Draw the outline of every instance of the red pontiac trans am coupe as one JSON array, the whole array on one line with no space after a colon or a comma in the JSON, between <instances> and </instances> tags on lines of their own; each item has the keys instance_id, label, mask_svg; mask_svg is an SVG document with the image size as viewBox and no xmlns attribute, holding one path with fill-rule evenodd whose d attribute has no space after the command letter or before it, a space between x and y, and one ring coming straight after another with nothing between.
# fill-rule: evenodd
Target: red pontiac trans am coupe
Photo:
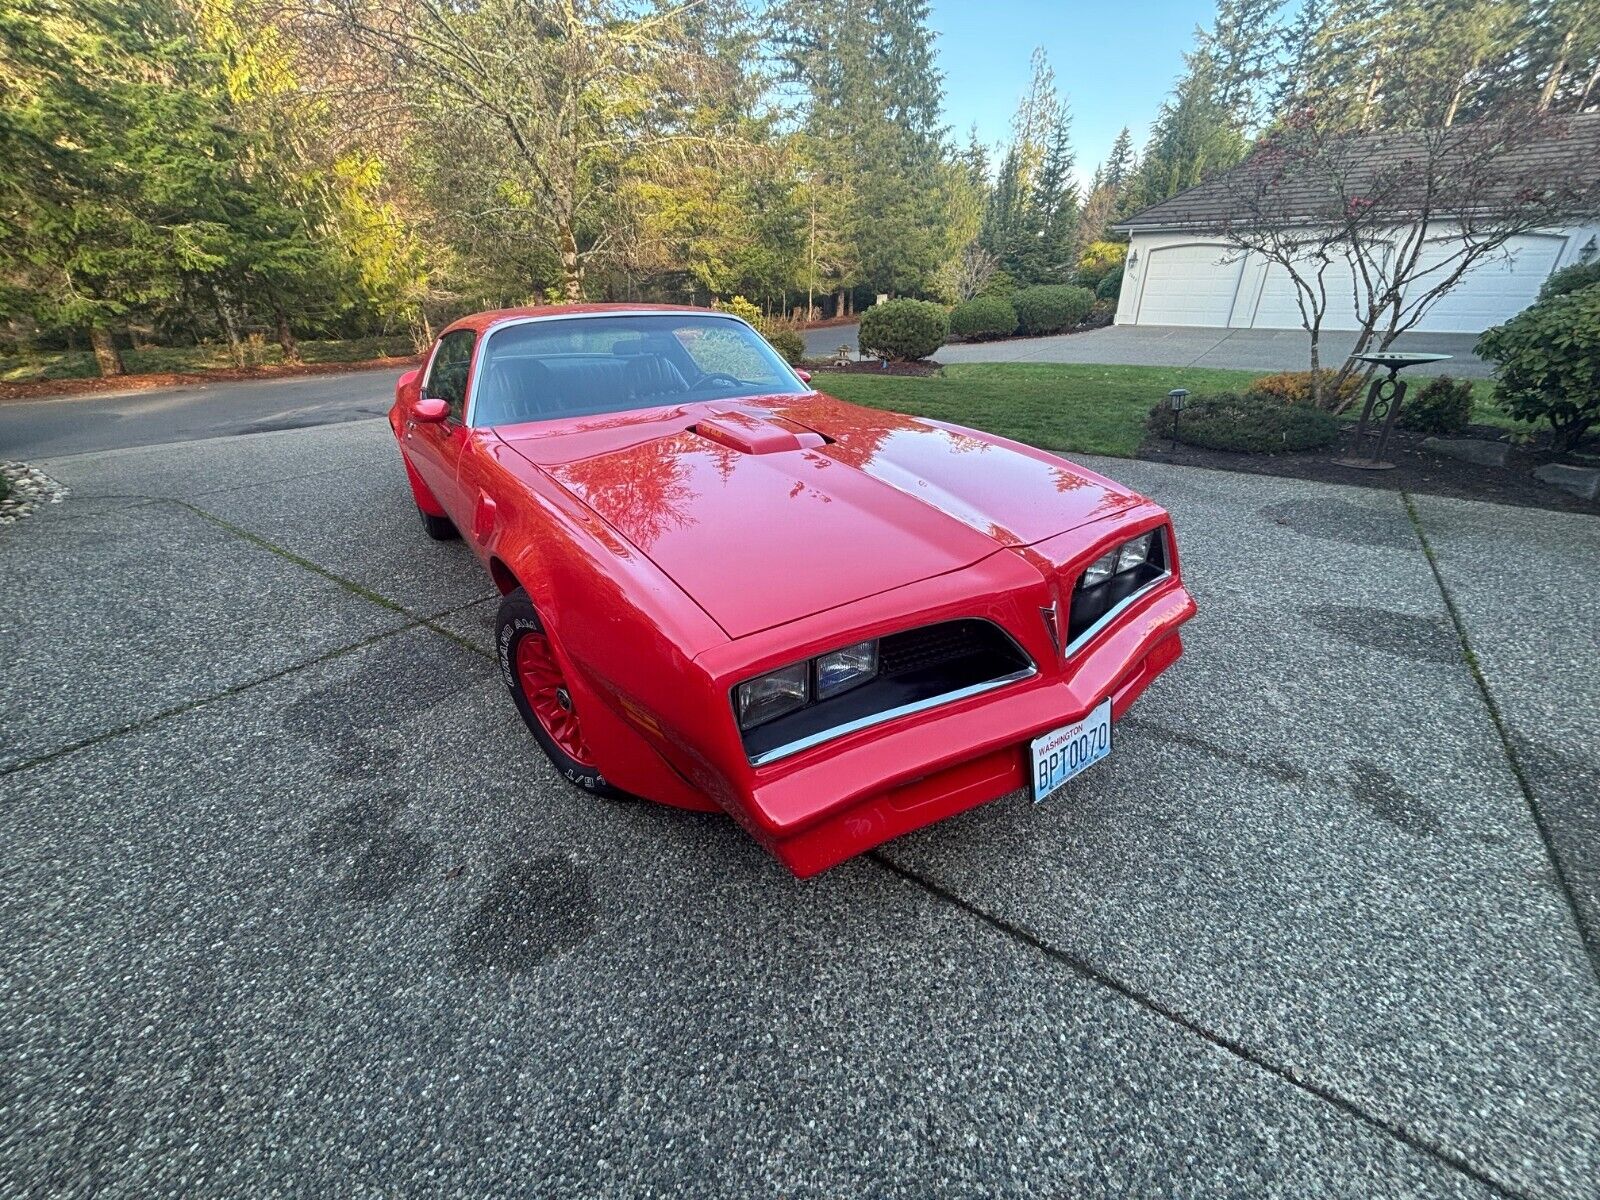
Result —
<instances>
[{"instance_id":1,"label":"red pontiac trans am coupe","mask_svg":"<svg viewBox=\"0 0 1600 1200\"><path fill-rule=\"evenodd\" d=\"M442 333L423 367L400 378L390 420L425 529L436 538L464 536L502 593L496 642L505 680L535 739L567 779L589 790L729 813L797 875L808 876L903 833L1027 786L1038 801L1111 751L1112 723L1181 652L1179 626L1193 614L1167 512L1107 479L1040 450L953 425L850 405L816 391L745 323L728 314L690 308L596 305L499 311L460 320Z\"/></svg>"}]
</instances>

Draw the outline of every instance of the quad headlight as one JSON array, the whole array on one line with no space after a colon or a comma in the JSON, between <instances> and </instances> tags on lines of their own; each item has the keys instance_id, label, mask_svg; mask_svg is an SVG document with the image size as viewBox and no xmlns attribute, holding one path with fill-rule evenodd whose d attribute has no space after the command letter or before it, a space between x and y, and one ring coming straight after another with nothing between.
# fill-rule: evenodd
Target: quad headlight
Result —
<instances>
[{"instance_id":1,"label":"quad headlight","mask_svg":"<svg viewBox=\"0 0 1600 1200\"><path fill-rule=\"evenodd\" d=\"M767 673L737 685L735 692L736 715L741 728L750 729L802 708L816 700L827 699L868 681L878 675L878 643L876 639L862 642Z\"/></svg>"},{"instance_id":2,"label":"quad headlight","mask_svg":"<svg viewBox=\"0 0 1600 1200\"><path fill-rule=\"evenodd\" d=\"M1118 548L1116 571L1120 573L1131 570L1143 564L1149 559L1151 546L1154 536L1154 531L1150 531L1124 543Z\"/></svg>"},{"instance_id":3,"label":"quad headlight","mask_svg":"<svg viewBox=\"0 0 1600 1200\"><path fill-rule=\"evenodd\" d=\"M739 723L742 728L750 728L805 706L810 700L810 663L802 661L739 684L736 690L736 704Z\"/></svg>"},{"instance_id":4,"label":"quad headlight","mask_svg":"<svg viewBox=\"0 0 1600 1200\"><path fill-rule=\"evenodd\" d=\"M1072 594L1067 634L1067 652L1071 653L1085 635L1122 604L1162 577L1167 568L1166 546L1159 527L1123 541L1093 561L1084 569Z\"/></svg>"},{"instance_id":5,"label":"quad headlight","mask_svg":"<svg viewBox=\"0 0 1600 1200\"><path fill-rule=\"evenodd\" d=\"M874 638L819 657L815 661L816 696L820 700L838 694L874 677L878 670L878 643Z\"/></svg>"},{"instance_id":6,"label":"quad headlight","mask_svg":"<svg viewBox=\"0 0 1600 1200\"><path fill-rule=\"evenodd\" d=\"M1125 542L1098 558L1085 569L1079 584L1080 588L1092 588L1118 575L1134 570L1149 561L1156 532L1152 530Z\"/></svg>"}]
</instances>

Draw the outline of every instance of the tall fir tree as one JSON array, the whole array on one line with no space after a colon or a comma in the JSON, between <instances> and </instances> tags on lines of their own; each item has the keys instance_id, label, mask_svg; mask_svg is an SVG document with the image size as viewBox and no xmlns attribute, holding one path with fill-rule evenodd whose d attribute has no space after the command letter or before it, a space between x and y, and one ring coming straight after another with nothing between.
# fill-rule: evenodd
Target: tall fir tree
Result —
<instances>
[{"instance_id":1,"label":"tall fir tree","mask_svg":"<svg viewBox=\"0 0 1600 1200\"><path fill-rule=\"evenodd\" d=\"M1198 50L1186 56L1186 70L1157 114L1133 185L1134 203L1141 206L1153 204L1194 186L1211 175L1236 165L1246 153L1247 141L1227 107L1218 99L1215 64L1207 53Z\"/></svg>"},{"instance_id":2,"label":"tall fir tree","mask_svg":"<svg viewBox=\"0 0 1600 1200\"><path fill-rule=\"evenodd\" d=\"M1099 173L1098 184L1119 190L1133 174L1137 164L1130 129L1125 125L1120 130Z\"/></svg>"},{"instance_id":3,"label":"tall fir tree","mask_svg":"<svg viewBox=\"0 0 1600 1200\"><path fill-rule=\"evenodd\" d=\"M1070 265L1072 230L1076 220L1076 192L1072 180L1074 157L1070 143L1070 114L1065 101L1057 93L1054 73L1042 49L1033 51L1030 81L1013 117L1012 136L1004 154L986 208L980 243L997 257L1006 271L1026 281L1059 279Z\"/></svg>"},{"instance_id":4,"label":"tall fir tree","mask_svg":"<svg viewBox=\"0 0 1600 1200\"><path fill-rule=\"evenodd\" d=\"M1261 126L1269 117L1274 80L1278 75L1282 56L1284 35L1278 19L1285 0L1218 0L1217 12L1211 28L1197 33L1197 50L1209 59L1214 100L1231 118L1239 132L1251 133Z\"/></svg>"},{"instance_id":5,"label":"tall fir tree","mask_svg":"<svg viewBox=\"0 0 1600 1200\"><path fill-rule=\"evenodd\" d=\"M791 82L804 89L803 116L822 176L843 184L854 197L853 212L836 222L836 234L852 247L852 263L836 280L844 291L856 286L884 292L919 291L930 279L947 249L943 216L946 149L940 114L944 90L936 59L926 0L829 0L795 4L782 10L779 43Z\"/></svg>"}]
</instances>

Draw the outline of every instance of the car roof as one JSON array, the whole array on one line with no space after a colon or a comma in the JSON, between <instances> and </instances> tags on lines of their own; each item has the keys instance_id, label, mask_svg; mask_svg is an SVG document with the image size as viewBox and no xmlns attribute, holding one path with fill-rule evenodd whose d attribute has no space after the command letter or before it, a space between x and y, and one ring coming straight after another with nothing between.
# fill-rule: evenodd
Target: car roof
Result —
<instances>
[{"instance_id":1,"label":"car roof","mask_svg":"<svg viewBox=\"0 0 1600 1200\"><path fill-rule=\"evenodd\" d=\"M629 314L671 313L676 312L729 317L728 313L698 306L630 303L594 303L589 304L531 306L484 311L461 318L449 325L441 334L465 329L481 333L495 325L514 320L545 317L572 317Z\"/></svg>"}]
</instances>

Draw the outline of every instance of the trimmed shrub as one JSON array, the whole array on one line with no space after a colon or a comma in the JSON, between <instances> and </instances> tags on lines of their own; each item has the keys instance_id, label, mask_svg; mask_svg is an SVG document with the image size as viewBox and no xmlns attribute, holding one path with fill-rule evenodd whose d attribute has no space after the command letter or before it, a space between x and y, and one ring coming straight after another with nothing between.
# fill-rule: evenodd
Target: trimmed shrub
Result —
<instances>
[{"instance_id":1,"label":"trimmed shrub","mask_svg":"<svg viewBox=\"0 0 1600 1200\"><path fill-rule=\"evenodd\" d=\"M1043 285L1026 288L1015 293L1012 298L1022 332L1031 335L1058 333L1081 322L1091 310L1095 296L1088 289L1070 285Z\"/></svg>"},{"instance_id":2,"label":"trimmed shrub","mask_svg":"<svg viewBox=\"0 0 1600 1200\"><path fill-rule=\"evenodd\" d=\"M1469 423L1473 407L1473 384L1467 380L1457 380L1445 374L1426 381L1424 385L1409 392L1397 417L1397 424L1403 428L1433 435L1457 434L1465 430Z\"/></svg>"},{"instance_id":3,"label":"trimmed shrub","mask_svg":"<svg viewBox=\"0 0 1600 1200\"><path fill-rule=\"evenodd\" d=\"M1125 268L1123 264L1119 264L1101 278L1095 289L1095 295L1097 299L1115 301L1119 299Z\"/></svg>"},{"instance_id":4,"label":"trimmed shrub","mask_svg":"<svg viewBox=\"0 0 1600 1200\"><path fill-rule=\"evenodd\" d=\"M1250 386L1250 392L1272 397L1284 403L1294 405L1311 405L1313 397L1313 373L1309 371L1296 372L1280 372L1255 379ZM1324 369L1319 372L1324 391L1322 407L1335 410L1360 393L1363 381L1359 375L1348 376L1335 397L1331 392L1331 384L1337 372Z\"/></svg>"},{"instance_id":5,"label":"trimmed shrub","mask_svg":"<svg viewBox=\"0 0 1600 1200\"><path fill-rule=\"evenodd\" d=\"M1549 276L1542 286L1536 302L1540 302L1600 284L1600 258L1590 263L1571 266L1556 272Z\"/></svg>"},{"instance_id":6,"label":"trimmed shrub","mask_svg":"<svg viewBox=\"0 0 1600 1200\"><path fill-rule=\"evenodd\" d=\"M926 358L943 345L948 335L948 319L942 306L931 302L908 299L896 299L868 308L862 313L858 337L863 354L898 361L913 361Z\"/></svg>"},{"instance_id":7,"label":"trimmed shrub","mask_svg":"<svg viewBox=\"0 0 1600 1200\"><path fill-rule=\"evenodd\" d=\"M792 366L797 364L803 359L805 352L805 342L803 336L795 330L784 328L773 328L764 333L765 340Z\"/></svg>"},{"instance_id":8,"label":"trimmed shrub","mask_svg":"<svg viewBox=\"0 0 1600 1200\"><path fill-rule=\"evenodd\" d=\"M1536 302L1509 321L1482 333L1474 349L1479 356L1498 364L1495 402L1515 419L1531 422L1543 419L1551 423L1556 449L1571 450L1600 418L1600 287L1588 287Z\"/></svg>"},{"instance_id":9,"label":"trimmed shrub","mask_svg":"<svg viewBox=\"0 0 1600 1200\"><path fill-rule=\"evenodd\" d=\"M1008 337L1015 333L1017 328L1017 314L1010 301L1000 296L982 296L956 305L949 314L949 333L970 340L983 340Z\"/></svg>"},{"instance_id":10,"label":"trimmed shrub","mask_svg":"<svg viewBox=\"0 0 1600 1200\"><path fill-rule=\"evenodd\" d=\"M1269 453L1318 449L1332 445L1339 433L1339 422L1331 414L1306 406L1284 404L1280 399L1259 393L1220 393L1191 399L1177 421L1177 441L1204 448L1247 453ZM1152 410L1147 428L1156 438L1173 438L1173 412L1163 401Z\"/></svg>"}]
</instances>

